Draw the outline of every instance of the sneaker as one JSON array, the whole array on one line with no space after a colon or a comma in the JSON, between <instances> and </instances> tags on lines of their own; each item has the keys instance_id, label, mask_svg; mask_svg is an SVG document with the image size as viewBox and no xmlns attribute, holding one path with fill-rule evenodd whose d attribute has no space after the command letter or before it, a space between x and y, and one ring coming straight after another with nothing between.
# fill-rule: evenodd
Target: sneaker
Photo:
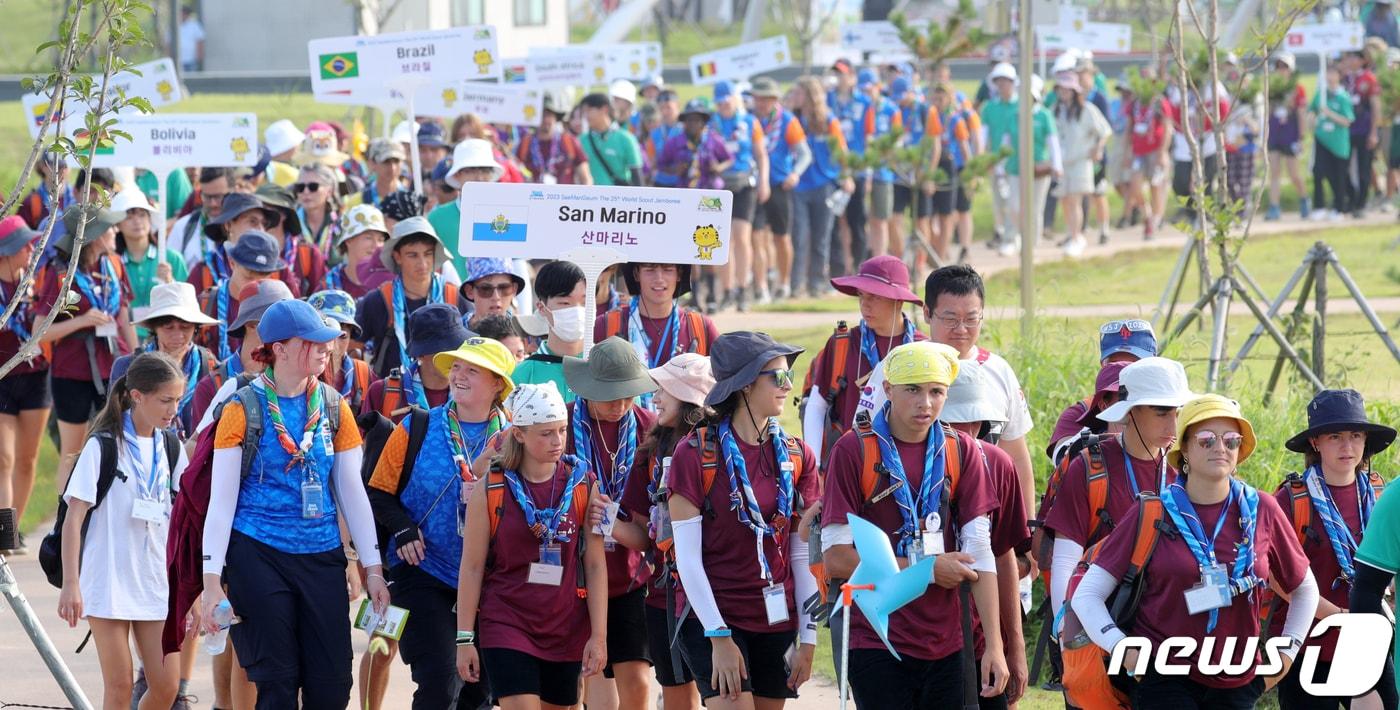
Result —
<instances>
[{"instance_id":1,"label":"sneaker","mask_svg":"<svg viewBox=\"0 0 1400 710\"><path fill-rule=\"evenodd\" d=\"M1108 234L1106 230L1101 229L1099 234L1098 243L1100 246L1109 244L1109 238Z\"/></svg>"},{"instance_id":2,"label":"sneaker","mask_svg":"<svg viewBox=\"0 0 1400 710\"><path fill-rule=\"evenodd\" d=\"M1266 208L1266 212L1264 217L1265 221L1278 221L1281 217L1281 211L1279 206L1275 204L1271 204Z\"/></svg>"},{"instance_id":3,"label":"sneaker","mask_svg":"<svg viewBox=\"0 0 1400 710\"><path fill-rule=\"evenodd\" d=\"M1326 221L1333 222L1339 222L1344 220L1346 215L1344 213L1336 211L1330 211Z\"/></svg>"},{"instance_id":4,"label":"sneaker","mask_svg":"<svg viewBox=\"0 0 1400 710\"><path fill-rule=\"evenodd\" d=\"M1056 244L1057 247L1063 248L1065 247L1074 241L1075 237L1067 234L1063 239L1059 240Z\"/></svg>"},{"instance_id":5,"label":"sneaker","mask_svg":"<svg viewBox=\"0 0 1400 710\"><path fill-rule=\"evenodd\" d=\"M1143 217L1143 213L1141 207L1135 207L1131 214L1129 226L1135 226L1141 223Z\"/></svg>"},{"instance_id":6,"label":"sneaker","mask_svg":"<svg viewBox=\"0 0 1400 710\"><path fill-rule=\"evenodd\" d=\"M736 290L735 302L736 310L741 313L746 313L749 309L748 288L744 287L741 287Z\"/></svg>"},{"instance_id":7,"label":"sneaker","mask_svg":"<svg viewBox=\"0 0 1400 710\"><path fill-rule=\"evenodd\" d=\"M19 556L28 554L28 550L23 533L17 533L16 540L16 548L5 550L0 550L0 555L11 556Z\"/></svg>"},{"instance_id":8,"label":"sneaker","mask_svg":"<svg viewBox=\"0 0 1400 710\"><path fill-rule=\"evenodd\" d=\"M1005 236L1000 233L996 233L990 241L989 239L986 243L987 248L994 251L997 251L1005 240Z\"/></svg>"},{"instance_id":9,"label":"sneaker","mask_svg":"<svg viewBox=\"0 0 1400 710\"><path fill-rule=\"evenodd\" d=\"M1003 239L1001 244L997 248L998 254L1005 257L1010 257L1019 253L1021 246L1021 241L1019 236L1014 236L1007 239Z\"/></svg>"},{"instance_id":10,"label":"sneaker","mask_svg":"<svg viewBox=\"0 0 1400 710\"><path fill-rule=\"evenodd\" d=\"M969 250L967 246L961 246L959 252L957 263L960 264L967 264L969 256Z\"/></svg>"},{"instance_id":11,"label":"sneaker","mask_svg":"<svg viewBox=\"0 0 1400 710\"><path fill-rule=\"evenodd\" d=\"M1154 220L1149 219L1144 223L1143 240L1146 241L1152 241L1155 235Z\"/></svg>"},{"instance_id":12,"label":"sneaker","mask_svg":"<svg viewBox=\"0 0 1400 710\"><path fill-rule=\"evenodd\" d=\"M1309 198L1303 197L1300 201L1300 217L1303 219L1308 219L1311 212L1311 203Z\"/></svg>"},{"instance_id":13,"label":"sneaker","mask_svg":"<svg viewBox=\"0 0 1400 710\"><path fill-rule=\"evenodd\" d=\"M1118 219L1114 224L1114 229L1124 229L1131 225L1131 215L1125 214Z\"/></svg>"},{"instance_id":14,"label":"sneaker","mask_svg":"<svg viewBox=\"0 0 1400 710\"><path fill-rule=\"evenodd\" d=\"M1366 215L1366 212L1365 208L1357 208L1352 212L1351 216L1356 219L1364 219Z\"/></svg>"},{"instance_id":15,"label":"sneaker","mask_svg":"<svg viewBox=\"0 0 1400 710\"><path fill-rule=\"evenodd\" d=\"M199 700L197 696L189 695L181 695L183 696L178 696L172 706L171 710L191 710L191 705L198 704Z\"/></svg>"},{"instance_id":16,"label":"sneaker","mask_svg":"<svg viewBox=\"0 0 1400 710\"><path fill-rule=\"evenodd\" d=\"M777 287L773 294L773 300L778 301L785 301L791 297L791 290L789 286L785 285L782 285Z\"/></svg>"},{"instance_id":17,"label":"sneaker","mask_svg":"<svg viewBox=\"0 0 1400 710\"><path fill-rule=\"evenodd\" d=\"M1082 236L1078 236L1071 239L1064 244L1062 248L1067 257L1074 258L1081 257L1087 246L1087 240Z\"/></svg>"},{"instance_id":18,"label":"sneaker","mask_svg":"<svg viewBox=\"0 0 1400 710\"><path fill-rule=\"evenodd\" d=\"M1329 219L1330 210L1326 208L1319 208L1319 209L1311 211L1308 217L1311 221L1318 222L1325 221Z\"/></svg>"},{"instance_id":19,"label":"sneaker","mask_svg":"<svg viewBox=\"0 0 1400 710\"><path fill-rule=\"evenodd\" d=\"M758 305L767 305L772 303L774 299L770 290L765 286L759 289L758 294L755 300Z\"/></svg>"},{"instance_id":20,"label":"sneaker","mask_svg":"<svg viewBox=\"0 0 1400 710\"><path fill-rule=\"evenodd\" d=\"M135 682L132 688L131 701L130 706L131 710L137 710L141 699L148 690L148 684L143 668L138 669Z\"/></svg>"}]
</instances>

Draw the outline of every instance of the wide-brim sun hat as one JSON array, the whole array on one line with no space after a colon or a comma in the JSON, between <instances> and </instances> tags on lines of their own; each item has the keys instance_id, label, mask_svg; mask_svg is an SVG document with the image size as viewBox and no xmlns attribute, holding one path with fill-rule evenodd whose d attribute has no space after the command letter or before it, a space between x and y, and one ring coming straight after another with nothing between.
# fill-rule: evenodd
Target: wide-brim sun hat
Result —
<instances>
[{"instance_id":1,"label":"wide-brim sun hat","mask_svg":"<svg viewBox=\"0 0 1400 710\"><path fill-rule=\"evenodd\" d=\"M170 317L200 326L217 324L219 321L204 314L199 307L197 294L193 285L186 282L159 283L151 289L149 306L142 309L134 324L144 326L155 320Z\"/></svg>"},{"instance_id":2,"label":"wide-brim sun hat","mask_svg":"<svg viewBox=\"0 0 1400 710\"><path fill-rule=\"evenodd\" d=\"M778 342L766 333L747 331L736 331L720 335L711 345L710 354L711 370L717 382L705 400L706 405L713 406L728 400L731 396L756 380L760 371L774 358L784 357L790 368L795 359L806 349Z\"/></svg>"},{"instance_id":3,"label":"wide-brim sun hat","mask_svg":"<svg viewBox=\"0 0 1400 710\"><path fill-rule=\"evenodd\" d=\"M289 287L280 281L272 279L263 279L247 284L238 295L239 301L238 315L229 326L229 335L239 338L243 337L245 328L249 323L260 321L268 308L279 302L294 299Z\"/></svg>"},{"instance_id":4,"label":"wide-brim sun hat","mask_svg":"<svg viewBox=\"0 0 1400 710\"><path fill-rule=\"evenodd\" d=\"M323 315L335 321L343 327L348 326L352 329L350 334L353 339L358 340L362 337L362 330L355 319L356 313L356 303L354 298L347 292L335 289L325 289L312 294L306 298L307 302L315 308Z\"/></svg>"},{"instance_id":5,"label":"wide-brim sun hat","mask_svg":"<svg viewBox=\"0 0 1400 710\"><path fill-rule=\"evenodd\" d=\"M439 270L452 256L445 244L427 219L421 216L413 216L398 222L394 227L380 253L381 263L390 271L395 274L399 273L399 268L393 258L394 251L403 240L413 235L423 235L429 237L436 243L435 252L435 265Z\"/></svg>"},{"instance_id":6,"label":"wide-brim sun hat","mask_svg":"<svg viewBox=\"0 0 1400 710\"><path fill-rule=\"evenodd\" d=\"M623 279L629 294L640 296L641 288L640 282L636 275L636 271L644 264L650 262L630 262L623 265L621 269ZM677 283L673 298L680 298L690 292L692 287L691 278L691 264L675 264L677 271Z\"/></svg>"},{"instance_id":7,"label":"wide-brim sun hat","mask_svg":"<svg viewBox=\"0 0 1400 710\"><path fill-rule=\"evenodd\" d=\"M892 300L922 305L922 301L910 288L909 270L900 258L889 255L881 255L862 261L857 274L832 278L830 282L837 291L850 296L858 296L862 292Z\"/></svg>"},{"instance_id":8,"label":"wide-brim sun hat","mask_svg":"<svg viewBox=\"0 0 1400 710\"><path fill-rule=\"evenodd\" d=\"M715 379L712 372L709 357L698 353L688 352L679 354L659 367L653 368L648 371L658 387L677 399L696 406L704 406L706 397L715 385Z\"/></svg>"},{"instance_id":9,"label":"wide-brim sun hat","mask_svg":"<svg viewBox=\"0 0 1400 710\"><path fill-rule=\"evenodd\" d=\"M946 423L955 424L986 422L1007 422L1006 407L1006 398L1003 394L998 398L998 390L990 381L983 367L960 367L953 381L948 387L945 401L938 419Z\"/></svg>"},{"instance_id":10,"label":"wide-brim sun hat","mask_svg":"<svg viewBox=\"0 0 1400 710\"><path fill-rule=\"evenodd\" d=\"M588 401L605 402L637 397L656 390L657 386L630 342L614 335L595 345L586 357L565 356L563 360L564 377L569 388L579 397Z\"/></svg>"},{"instance_id":11,"label":"wide-brim sun hat","mask_svg":"<svg viewBox=\"0 0 1400 710\"><path fill-rule=\"evenodd\" d=\"M510 265L507 261L494 257L474 257L468 259L467 268L468 272L467 276L459 287L462 297L474 302L474 293L470 295L468 289L474 286L478 280L495 275L503 275L509 277L516 289L517 295L526 289L526 283L523 277L511 270Z\"/></svg>"},{"instance_id":12,"label":"wide-brim sun hat","mask_svg":"<svg viewBox=\"0 0 1400 710\"><path fill-rule=\"evenodd\" d=\"M460 171L470 168L489 168L492 172L488 182L497 182L504 173L504 169L495 158L493 148L490 142L483 139L466 139L459 143L453 150L451 166L445 178L448 185L460 190L464 182L456 176Z\"/></svg>"},{"instance_id":13,"label":"wide-brim sun hat","mask_svg":"<svg viewBox=\"0 0 1400 710\"><path fill-rule=\"evenodd\" d=\"M306 302L297 300L287 300L275 303L266 310L258 325L258 335L264 343L280 342L296 338L315 343L327 343L339 338L342 333L341 328L332 320L320 314L316 309Z\"/></svg>"},{"instance_id":14,"label":"wide-brim sun hat","mask_svg":"<svg viewBox=\"0 0 1400 710\"><path fill-rule=\"evenodd\" d=\"M624 79L617 79L610 84L608 94L610 98L617 98L625 100L634 105L636 104L637 94L637 88L631 81Z\"/></svg>"},{"instance_id":15,"label":"wide-brim sun hat","mask_svg":"<svg viewBox=\"0 0 1400 710\"><path fill-rule=\"evenodd\" d=\"M454 362L461 361L484 369L500 377L505 385L499 397L503 400L510 395L514 388L514 384L511 378L516 362L513 354L501 343L493 339L478 336L468 338L455 349L436 354L433 358L433 364L442 375L448 375Z\"/></svg>"},{"instance_id":16,"label":"wide-brim sun hat","mask_svg":"<svg viewBox=\"0 0 1400 710\"><path fill-rule=\"evenodd\" d=\"M150 203L145 194L139 188L129 187L120 191L113 196L109 205L110 210L126 215L130 209L141 209L145 211L155 220L156 210Z\"/></svg>"},{"instance_id":17,"label":"wide-brim sun hat","mask_svg":"<svg viewBox=\"0 0 1400 710\"><path fill-rule=\"evenodd\" d=\"M405 348L410 358L417 358L449 351L457 348L474 335L462 324L461 314L455 306L444 303L433 303L420 307L408 316L408 342Z\"/></svg>"},{"instance_id":18,"label":"wide-brim sun hat","mask_svg":"<svg viewBox=\"0 0 1400 710\"><path fill-rule=\"evenodd\" d=\"M344 214L341 219L341 232L336 241L334 247L340 247L348 241L367 231L381 231L387 236L389 231L382 212L375 206L368 204L361 204L353 207Z\"/></svg>"},{"instance_id":19,"label":"wide-brim sun hat","mask_svg":"<svg viewBox=\"0 0 1400 710\"><path fill-rule=\"evenodd\" d=\"M285 235L298 236L302 234L301 220L297 213L298 204L296 198L292 194L289 189L271 182L267 182L257 187L254 193L266 212L275 212L281 215L281 227Z\"/></svg>"},{"instance_id":20,"label":"wide-brim sun hat","mask_svg":"<svg viewBox=\"0 0 1400 710\"><path fill-rule=\"evenodd\" d=\"M226 231L220 227L232 221L244 213L254 210L260 210L267 214L274 209L265 206L257 195L243 192L232 192L226 195L222 203L220 214L216 217L207 221L204 226L204 232L206 236L219 243L226 241Z\"/></svg>"},{"instance_id":21,"label":"wide-brim sun hat","mask_svg":"<svg viewBox=\"0 0 1400 710\"><path fill-rule=\"evenodd\" d=\"M84 236L85 243L91 243L107 231L119 225L126 217L125 213L106 209L91 203L71 206L63 213L64 233L55 245L56 249L65 253L71 253L76 239L79 226L85 223Z\"/></svg>"},{"instance_id":22,"label":"wide-brim sun hat","mask_svg":"<svg viewBox=\"0 0 1400 710\"><path fill-rule=\"evenodd\" d=\"M1373 455L1389 447L1396 438L1396 429L1370 421L1366 413L1364 400L1360 393L1352 389L1330 389L1319 392L1308 405L1308 427L1285 442L1286 449L1300 453L1310 453L1315 450L1309 439L1323 434L1340 431L1360 431L1366 434L1366 455Z\"/></svg>"},{"instance_id":23,"label":"wide-brim sun hat","mask_svg":"<svg viewBox=\"0 0 1400 710\"><path fill-rule=\"evenodd\" d=\"M1212 419L1223 418L1235 421L1244 439L1238 452L1237 465L1243 463L1255 450L1257 443L1256 437L1251 423L1242 415L1238 402L1216 394L1205 394L1192 399L1183 406L1177 420L1176 437L1166 456L1168 464L1180 470L1183 457L1182 448L1185 444L1185 433L1191 425Z\"/></svg>"},{"instance_id":24,"label":"wide-brim sun hat","mask_svg":"<svg viewBox=\"0 0 1400 710\"><path fill-rule=\"evenodd\" d=\"M305 138L305 134L301 131L288 119L282 119L269 124L264 131L264 143L272 155L280 154L293 149L300 145Z\"/></svg>"},{"instance_id":25,"label":"wide-brim sun hat","mask_svg":"<svg viewBox=\"0 0 1400 710\"><path fill-rule=\"evenodd\" d=\"M1122 370L1132 363L1121 361L1115 361L1103 364L1096 377L1095 386L1095 392L1089 406L1076 422L1082 426L1088 426L1097 414L1094 407L1105 394L1116 393L1121 390L1120 378Z\"/></svg>"},{"instance_id":26,"label":"wide-brim sun hat","mask_svg":"<svg viewBox=\"0 0 1400 710\"><path fill-rule=\"evenodd\" d=\"M25 245L33 243L36 238L40 236L38 232L30 228L19 215L11 215L0 220L0 256L11 256L22 250Z\"/></svg>"},{"instance_id":27,"label":"wide-brim sun hat","mask_svg":"<svg viewBox=\"0 0 1400 710\"><path fill-rule=\"evenodd\" d=\"M1197 396L1190 389L1184 368L1179 362L1161 357L1149 357L1130 364L1122 369L1119 375L1120 386L1128 390L1127 398L1112 405L1097 415L1100 420L1111 423L1120 422L1127 416L1130 409L1137 406L1154 406L1180 408Z\"/></svg>"}]
</instances>

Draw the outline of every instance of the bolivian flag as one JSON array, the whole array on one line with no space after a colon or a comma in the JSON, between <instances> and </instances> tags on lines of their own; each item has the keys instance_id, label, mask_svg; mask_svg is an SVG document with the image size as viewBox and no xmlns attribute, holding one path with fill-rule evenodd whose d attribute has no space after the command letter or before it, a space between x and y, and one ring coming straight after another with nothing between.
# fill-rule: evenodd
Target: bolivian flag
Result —
<instances>
[{"instance_id":1,"label":"bolivian flag","mask_svg":"<svg viewBox=\"0 0 1400 710\"><path fill-rule=\"evenodd\" d=\"M697 65L697 74L701 77L707 77L715 75L717 72L717 67L715 62L712 61L708 62L704 62Z\"/></svg>"},{"instance_id":2,"label":"bolivian flag","mask_svg":"<svg viewBox=\"0 0 1400 710\"><path fill-rule=\"evenodd\" d=\"M339 53L320 55L319 60L321 79L326 80L356 77L359 75L358 68L358 60L356 51Z\"/></svg>"}]
</instances>

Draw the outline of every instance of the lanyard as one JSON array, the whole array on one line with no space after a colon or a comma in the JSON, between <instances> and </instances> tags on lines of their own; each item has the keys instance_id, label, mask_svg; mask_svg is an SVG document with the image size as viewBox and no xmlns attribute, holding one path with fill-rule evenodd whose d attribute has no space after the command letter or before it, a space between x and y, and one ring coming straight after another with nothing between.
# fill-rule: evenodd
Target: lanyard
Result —
<instances>
[{"instance_id":1,"label":"lanyard","mask_svg":"<svg viewBox=\"0 0 1400 710\"><path fill-rule=\"evenodd\" d=\"M153 430L149 465L143 468L138 439L129 409L123 414L124 442L130 455L134 475L137 481L139 495L143 500L163 501L162 468L159 463L158 448L158 439L162 436L159 430Z\"/></svg>"},{"instance_id":2,"label":"lanyard","mask_svg":"<svg viewBox=\"0 0 1400 710\"><path fill-rule=\"evenodd\" d=\"M571 467L565 488L556 507L538 508L515 469L504 471L504 478L523 514L527 525L536 536L547 544L551 544L555 541L569 542L570 536L559 531L565 515L571 507L574 492L588 471L588 464L578 457L566 454L561 458L562 462ZM553 480L557 483L557 471Z\"/></svg>"},{"instance_id":3,"label":"lanyard","mask_svg":"<svg viewBox=\"0 0 1400 710\"><path fill-rule=\"evenodd\" d=\"M204 262L214 281L226 280L231 276L231 272L226 251L223 244L215 244L212 249L206 249Z\"/></svg>"},{"instance_id":4,"label":"lanyard","mask_svg":"<svg viewBox=\"0 0 1400 710\"><path fill-rule=\"evenodd\" d=\"M896 555L905 556L911 542L918 531L919 522L926 516L936 512L940 506L945 481L946 461L942 424L935 421L925 445L924 462L918 498L913 498L903 463L889 430L888 421L890 406L888 401L873 419L872 427L879 443L882 463L889 475L894 498L900 510L902 521Z\"/></svg>"},{"instance_id":5,"label":"lanyard","mask_svg":"<svg viewBox=\"0 0 1400 710\"><path fill-rule=\"evenodd\" d=\"M679 333L680 327L679 308L673 299L672 308L664 326L655 353L651 353L652 342L643 325L639 298L633 295L629 307L628 338L640 359L653 369L659 367L679 353L680 344ZM653 410L654 393L647 392L638 398L638 402L644 409Z\"/></svg>"},{"instance_id":6,"label":"lanyard","mask_svg":"<svg viewBox=\"0 0 1400 710\"><path fill-rule=\"evenodd\" d=\"M403 381L402 385L412 404L429 409L426 394L421 381L416 360L409 357L407 348L408 340L405 334L405 325L407 318L406 298L402 277L396 277L393 283L392 301L394 329L400 356L400 364L403 374ZM425 304L443 303L443 282L439 275L434 274Z\"/></svg>"},{"instance_id":7,"label":"lanyard","mask_svg":"<svg viewBox=\"0 0 1400 710\"><path fill-rule=\"evenodd\" d=\"M85 270L79 268L74 276L73 282L92 307L115 317L120 309L121 288L116 275L108 258L105 255L99 258L99 266L101 273L102 285L99 287Z\"/></svg>"},{"instance_id":8,"label":"lanyard","mask_svg":"<svg viewBox=\"0 0 1400 710\"><path fill-rule=\"evenodd\" d=\"M220 360L226 360L233 355L229 342L229 336L230 284L230 279L225 278L220 281L215 294L218 342L218 350L216 354Z\"/></svg>"},{"instance_id":9,"label":"lanyard","mask_svg":"<svg viewBox=\"0 0 1400 710\"><path fill-rule=\"evenodd\" d=\"M573 401L572 430L576 454L582 459L589 462L597 473L602 492L614 501L620 500L635 461L635 454L638 442L637 419L635 412L629 410L619 423L617 453L606 466L593 447L592 430L593 421L588 412L586 401L580 397Z\"/></svg>"},{"instance_id":10,"label":"lanyard","mask_svg":"<svg viewBox=\"0 0 1400 710\"><path fill-rule=\"evenodd\" d=\"M772 536L781 550L783 533L792 514L792 501L794 494L794 474L785 436L776 418L769 418L767 425L767 433L772 442L779 471L776 500L777 510L770 522L765 521L749 476L746 463L731 429L731 419L725 418L718 426L719 446L723 457L730 488L730 509L734 511L740 523L751 529L756 535L757 555L762 577L770 582L774 579L763 548L763 536Z\"/></svg>"},{"instance_id":11,"label":"lanyard","mask_svg":"<svg viewBox=\"0 0 1400 710\"><path fill-rule=\"evenodd\" d=\"M876 335L873 329L862 319L860 324L861 336L860 344L862 356L871 370L882 361L876 345ZM907 317L901 316L904 323L904 331L901 344L907 344L914 341L915 334L915 326ZM858 367L856 375L860 374Z\"/></svg>"},{"instance_id":12,"label":"lanyard","mask_svg":"<svg viewBox=\"0 0 1400 710\"><path fill-rule=\"evenodd\" d=\"M1140 495L1140 487L1136 479L1134 460L1126 450L1126 444L1125 435L1119 435L1119 443L1123 456L1126 475L1135 499ZM1157 468L1157 491L1163 490L1166 485L1165 481L1166 467L1165 459L1156 460Z\"/></svg>"},{"instance_id":13,"label":"lanyard","mask_svg":"<svg viewBox=\"0 0 1400 710\"><path fill-rule=\"evenodd\" d=\"M329 288L335 290L343 290L343 274L348 264L342 263L330 269L326 275L326 283Z\"/></svg>"},{"instance_id":14,"label":"lanyard","mask_svg":"<svg viewBox=\"0 0 1400 710\"><path fill-rule=\"evenodd\" d=\"M535 169L540 173L552 173L558 146L560 139L557 133L550 135L549 149L547 157L543 155L540 146L541 139L538 132L531 137L530 146L531 161Z\"/></svg>"}]
</instances>

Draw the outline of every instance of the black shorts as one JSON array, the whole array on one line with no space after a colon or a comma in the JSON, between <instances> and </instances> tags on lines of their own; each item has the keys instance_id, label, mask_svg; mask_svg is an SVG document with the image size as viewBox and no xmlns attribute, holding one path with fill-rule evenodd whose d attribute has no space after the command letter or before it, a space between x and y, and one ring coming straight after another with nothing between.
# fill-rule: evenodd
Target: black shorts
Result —
<instances>
[{"instance_id":1,"label":"black shorts","mask_svg":"<svg viewBox=\"0 0 1400 710\"><path fill-rule=\"evenodd\" d=\"M862 708L889 708L914 709L959 706L963 691L962 666L961 650L938 660L922 660L903 654L901 659L897 659L884 649L852 649L849 653L849 681L856 706Z\"/></svg>"},{"instance_id":2,"label":"black shorts","mask_svg":"<svg viewBox=\"0 0 1400 710\"><path fill-rule=\"evenodd\" d=\"M781 699L797 698L797 694L787 687L787 680L790 670L785 656L796 641L796 632L763 633L732 629L732 639L741 651L749 676L742 681L742 690L758 697ZM720 692L711 685L712 669L712 645L710 639L704 636L704 629L696 617L690 616L682 624L680 641L685 662L690 669L702 698L706 700L717 696Z\"/></svg>"},{"instance_id":3,"label":"black shorts","mask_svg":"<svg viewBox=\"0 0 1400 710\"><path fill-rule=\"evenodd\" d=\"M15 415L23 411L49 409L52 404L48 371L39 371L22 374L11 374L0 379L0 415Z\"/></svg>"},{"instance_id":4,"label":"black shorts","mask_svg":"<svg viewBox=\"0 0 1400 710\"><path fill-rule=\"evenodd\" d=\"M546 661L516 650L497 648L482 648L479 652L495 700L518 695L536 695L542 702L562 706L571 706L577 703L581 662L573 661L562 662Z\"/></svg>"},{"instance_id":5,"label":"black shorts","mask_svg":"<svg viewBox=\"0 0 1400 710\"><path fill-rule=\"evenodd\" d=\"M393 605L406 609L414 623L406 625L399 646L400 657L409 666L416 688L413 698L415 705L433 707L477 707L489 698L485 682L464 684L456 670L456 589L416 567L400 562L389 570L387 576Z\"/></svg>"},{"instance_id":6,"label":"black shorts","mask_svg":"<svg viewBox=\"0 0 1400 710\"><path fill-rule=\"evenodd\" d=\"M732 220L743 220L752 223L754 219L757 196L756 187L751 186L732 193L733 201Z\"/></svg>"},{"instance_id":7,"label":"black shorts","mask_svg":"<svg viewBox=\"0 0 1400 710\"><path fill-rule=\"evenodd\" d=\"M789 235L789 226L791 219L791 192L785 189L779 184L775 184L771 187L769 200L756 208L753 223L753 229L769 229L773 235L784 236Z\"/></svg>"},{"instance_id":8,"label":"black shorts","mask_svg":"<svg viewBox=\"0 0 1400 710\"><path fill-rule=\"evenodd\" d=\"M681 639L676 639L677 646L674 660L679 662L679 665L674 664L671 646L671 635L675 630L669 621L666 610L649 605L645 607L649 645L657 682L664 687L675 687L685 685L692 682L693 678L683 658L680 649Z\"/></svg>"},{"instance_id":9,"label":"black shorts","mask_svg":"<svg viewBox=\"0 0 1400 710\"><path fill-rule=\"evenodd\" d=\"M930 198L932 214L941 216L953 214L955 210L960 213L970 211L970 202L963 186L959 183L955 192L951 184L945 187L941 186Z\"/></svg>"},{"instance_id":10,"label":"black shorts","mask_svg":"<svg viewBox=\"0 0 1400 710\"><path fill-rule=\"evenodd\" d=\"M1271 144L1268 149L1270 153L1277 153L1286 157L1296 157L1299 153L1299 143L1286 144L1276 145Z\"/></svg>"},{"instance_id":11,"label":"black shorts","mask_svg":"<svg viewBox=\"0 0 1400 710\"><path fill-rule=\"evenodd\" d=\"M607 664L603 670L604 678L614 678L613 664L637 661L652 663L647 632L647 617L645 611L645 586L609 599L607 618L608 635L607 642Z\"/></svg>"},{"instance_id":12,"label":"black shorts","mask_svg":"<svg viewBox=\"0 0 1400 710\"><path fill-rule=\"evenodd\" d=\"M49 382L53 397L55 417L59 422L74 424L87 424L105 404L106 398L91 381L52 377Z\"/></svg>"},{"instance_id":13,"label":"black shorts","mask_svg":"<svg viewBox=\"0 0 1400 710\"><path fill-rule=\"evenodd\" d=\"M916 218L928 217L934 214L934 195L925 194L922 190L903 185L896 184L893 188L894 192L892 215L901 215L907 212L912 204Z\"/></svg>"}]
</instances>

